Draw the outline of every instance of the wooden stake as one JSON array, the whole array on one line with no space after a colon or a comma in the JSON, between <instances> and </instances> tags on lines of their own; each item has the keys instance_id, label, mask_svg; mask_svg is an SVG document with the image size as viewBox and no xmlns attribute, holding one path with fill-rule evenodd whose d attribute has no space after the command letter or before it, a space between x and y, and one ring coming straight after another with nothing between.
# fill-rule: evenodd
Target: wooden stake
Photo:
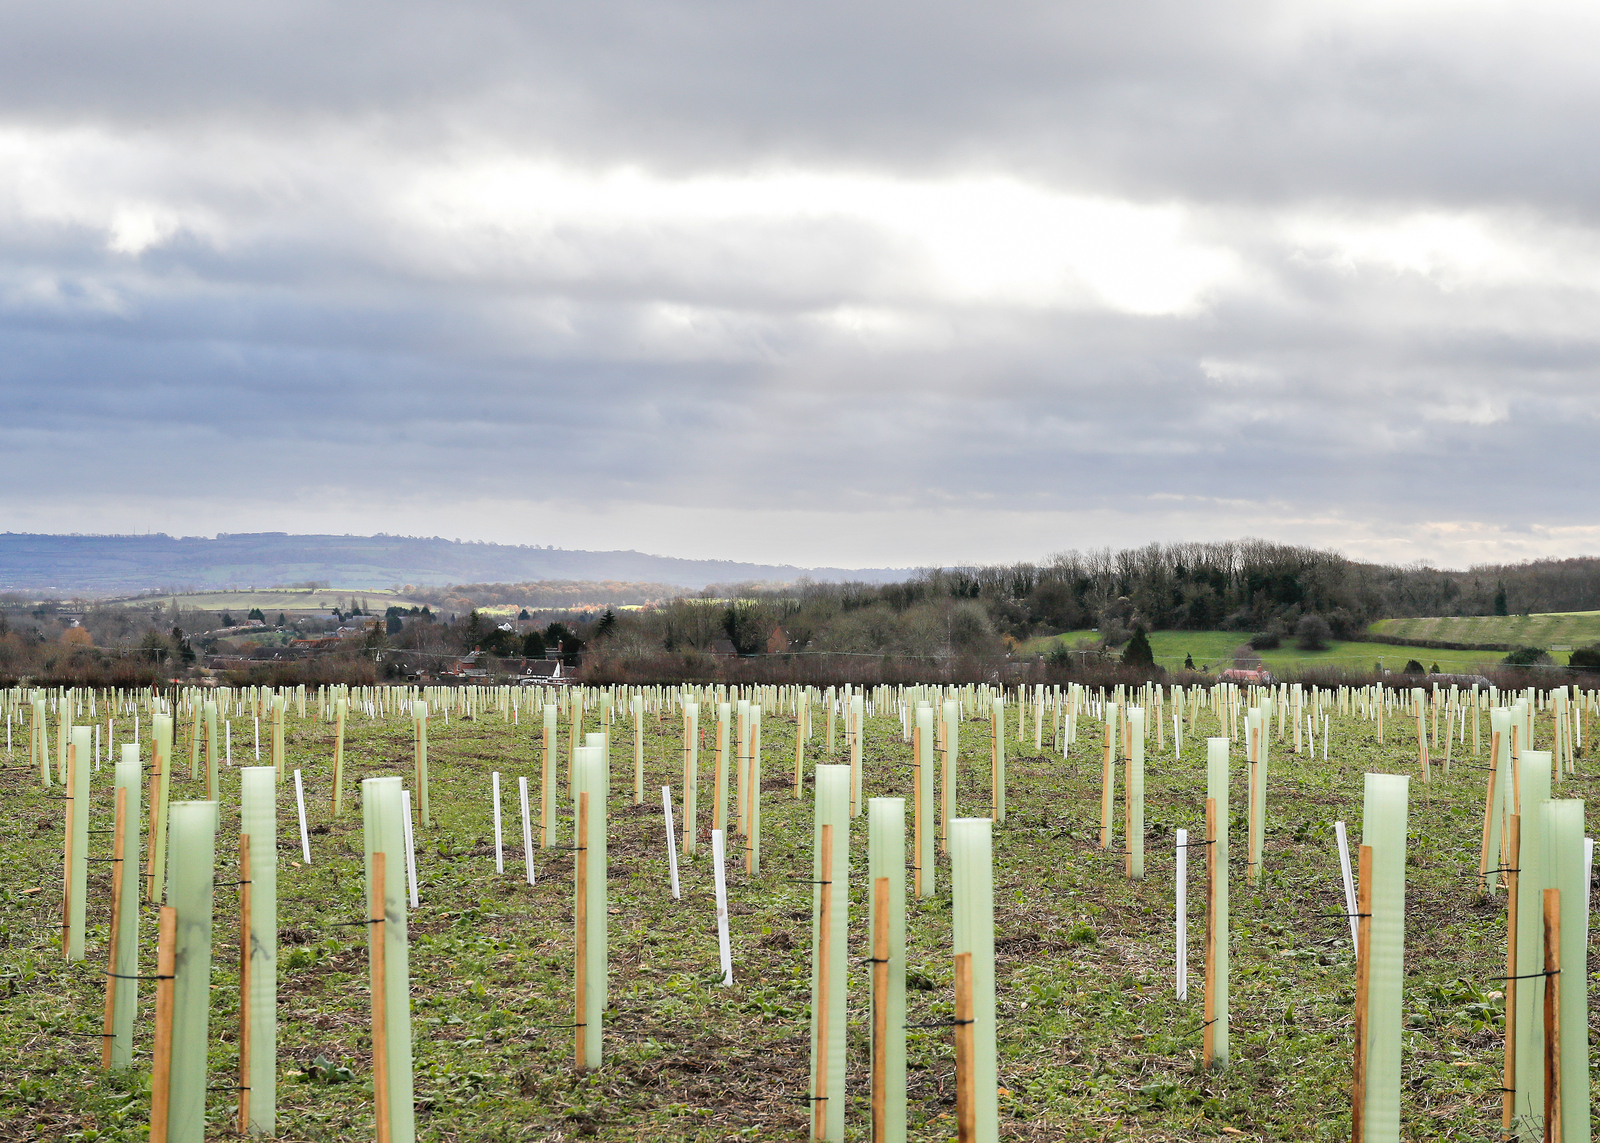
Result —
<instances>
[{"instance_id":1,"label":"wooden stake","mask_svg":"<svg viewBox=\"0 0 1600 1143\"><path fill-rule=\"evenodd\" d=\"M240 979L239 988L240 1004L238 1117L237 1130L242 1136L248 1132L249 1122L250 1059L251 909L251 878L248 834L241 833L239 837L239 969Z\"/></svg>"},{"instance_id":2,"label":"wooden stake","mask_svg":"<svg viewBox=\"0 0 1600 1143\"><path fill-rule=\"evenodd\" d=\"M833 827L830 823L820 826L821 842L819 893L819 922L817 964L818 982L816 1079L813 1100L813 1138L819 1140L826 1138L826 1106L827 1099L829 986L831 950L831 924Z\"/></svg>"},{"instance_id":3,"label":"wooden stake","mask_svg":"<svg viewBox=\"0 0 1600 1143\"><path fill-rule=\"evenodd\" d=\"M1504 990L1505 1029L1502 1092L1502 1135L1509 1137L1513 1122L1516 1082L1515 1049L1515 1014L1517 989L1518 923L1518 896L1520 865L1520 815L1513 814L1508 818L1506 851L1509 857L1506 879L1508 893L1507 914L1507 977Z\"/></svg>"},{"instance_id":4,"label":"wooden stake","mask_svg":"<svg viewBox=\"0 0 1600 1143\"><path fill-rule=\"evenodd\" d=\"M575 1068L581 1071L587 1067L585 1048L585 1030L588 1013L585 1001L587 945L588 933L587 894L589 791L582 791L579 796L579 810L574 849L575 857L574 933L575 953Z\"/></svg>"},{"instance_id":5,"label":"wooden stake","mask_svg":"<svg viewBox=\"0 0 1600 1143\"><path fill-rule=\"evenodd\" d=\"M976 1137L975 1034L972 974L972 953L964 952L954 957L956 1089L958 1140L962 1143L971 1143Z\"/></svg>"},{"instance_id":6,"label":"wooden stake","mask_svg":"<svg viewBox=\"0 0 1600 1143\"><path fill-rule=\"evenodd\" d=\"M1207 874L1206 889L1207 911L1205 939L1205 965L1203 1019L1203 1067L1209 1071L1213 1064L1214 1044L1216 965L1218 861L1216 853L1217 807L1215 798L1208 798L1206 804L1206 828Z\"/></svg>"},{"instance_id":7,"label":"wooden stake","mask_svg":"<svg viewBox=\"0 0 1600 1143\"><path fill-rule=\"evenodd\" d=\"M889 877L879 877L874 884L873 982L872 1121L872 1141L886 1140L886 1122L889 962Z\"/></svg>"},{"instance_id":8,"label":"wooden stake","mask_svg":"<svg viewBox=\"0 0 1600 1143\"><path fill-rule=\"evenodd\" d=\"M1545 1143L1562 1143L1560 1015L1560 889L1547 887L1543 894L1544 977L1544 1087Z\"/></svg>"},{"instance_id":9,"label":"wooden stake","mask_svg":"<svg viewBox=\"0 0 1600 1143\"><path fill-rule=\"evenodd\" d=\"M374 932L371 947L372 1048L377 1143L389 1143L391 1127L390 1120L387 1045L386 933L382 927ZM371 926L386 925L386 852L379 850L372 854L372 885L369 919Z\"/></svg>"},{"instance_id":10,"label":"wooden stake","mask_svg":"<svg viewBox=\"0 0 1600 1143\"><path fill-rule=\"evenodd\" d=\"M113 843L112 900L102 1042L101 1064L103 1070L110 1070L113 1038L113 1016L118 980L116 974L116 956L120 931L121 904L124 887L124 866L127 787L119 786L116 791L114 836Z\"/></svg>"},{"instance_id":11,"label":"wooden stake","mask_svg":"<svg viewBox=\"0 0 1600 1143\"><path fill-rule=\"evenodd\" d=\"M150 1143L167 1143L168 1132L175 969L177 910L171 906L162 906L159 913L155 1011L152 1059Z\"/></svg>"},{"instance_id":12,"label":"wooden stake","mask_svg":"<svg viewBox=\"0 0 1600 1143\"><path fill-rule=\"evenodd\" d=\"M1367 1032L1370 976L1370 941L1373 881L1372 874L1372 847L1363 844L1359 849L1357 910L1358 929L1354 1018L1354 1046L1351 1123L1351 1143L1363 1143L1367 1078L1368 1036Z\"/></svg>"}]
</instances>

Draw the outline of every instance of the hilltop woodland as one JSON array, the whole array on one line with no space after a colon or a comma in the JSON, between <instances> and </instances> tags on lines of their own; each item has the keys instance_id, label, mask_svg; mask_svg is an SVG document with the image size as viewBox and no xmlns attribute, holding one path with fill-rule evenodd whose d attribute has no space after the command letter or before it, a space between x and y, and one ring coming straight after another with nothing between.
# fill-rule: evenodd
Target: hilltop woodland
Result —
<instances>
[{"instance_id":1,"label":"hilltop woodland","mask_svg":"<svg viewBox=\"0 0 1600 1143\"><path fill-rule=\"evenodd\" d=\"M445 677L459 657L478 650L473 669L516 674L516 664L556 657L590 681L820 681L988 680L1023 670L1040 679L1084 678L1088 672L1149 673L1145 631L1237 631L1242 644L1362 639L1373 620L1395 617L1504 615L1600 610L1600 559L1588 557L1452 570L1357 563L1332 551L1248 541L1061 553L1045 563L926 570L898 583L739 584L632 605L550 608L547 585L478 584L404 590L429 605L372 616L357 595L326 615L262 616L264 629L239 633L246 616L181 609L177 599L156 598L136 606L38 601L0 595L0 681L140 685L212 664L234 682L373 682L410 676ZM1092 630L1091 646L1027 656L1020 649L1029 638ZM337 631L346 635L310 651L290 644ZM562 583L562 599L580 594Z\"/></svg>"}]
</instances>

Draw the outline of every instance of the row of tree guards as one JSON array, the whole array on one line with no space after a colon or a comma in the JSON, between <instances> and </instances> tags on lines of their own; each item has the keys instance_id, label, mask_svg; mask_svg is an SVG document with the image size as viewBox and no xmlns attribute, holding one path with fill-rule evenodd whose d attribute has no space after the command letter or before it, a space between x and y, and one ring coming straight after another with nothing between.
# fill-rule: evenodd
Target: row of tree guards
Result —
<instances>
[{"instance_id":1,"label":"row of tree guards","mask_svg":"<svg viewBox=\"0 0 1600 1143\"><path fill-rule=\"evenodd\" d=\"M1195 847L1206 867L1202 1047L1205 1067L1228 1065L1230 752L1240 735L1247 780L1247 883L1261 877L1272 741L1313 753L1333 717L1416 721L1419 778L1427 783L1435 758L1448 769L1456 746L1480 757L1480 723L1488 715L1488 747L1478 889L1507 895L1506 1038L1500 1130L1508 1139L1589 1139L1586 949L1592 844L1584 836L1583 801L1553 797L1596 708L1595 692L1473 689L1154 687L1093 691L1062 688L879 687L863 692L803 687L463 688L184 689L165 692L0 691L9 733L21 721L43 786L64 786L62 949L67 960L85 959L90 835L111 834L111 870L102 1067L131 1067L139 982L153 985L151 1140L203 1143L206 1113L214 890L237 889L240 960L237 1131L270 1136L275 1131L277 818L288 708L334 725L329 804L343 812L344 728L353 710L372 720L411 719L414 741L413 790L397 775L362 780L366 909L343 924L368 929L376 1135L384 1143L414 1139L406 921L416 898L411 795L416 792L421 829L431 828L427 751L429 722L497 715L518 726L525 709L537 728L539 811L533 826L527 776L518 778L529 881L533 846L558 847L554 808L565 719L573 882L573 1064L582 1070L603 1067L608 971L607 851L614 712L633 716L633 801L643 803L645 718L683 720L683 851L696 854L702 707L716 720L711 820L723 982L732 984L722 849L727 838L741 837L745 872L760 874L762 718L794 720L796 798L802 795L813 716L822 709L828 755L848 762L815 764L810 1117L813 1138L844 1139L851 821L862 812L865 720L896 716L912 759L904 796L867 799L871 1138L901 1141L906 1133L905 895L935 896L937 850L949 854L958 1137L989 1141L998 1135L992 830L1005 822L1007 740L1042 744L1047 718L1056 750L1071 753L1080 719L1101 722L1101 848L1114 852L1119 766L1124 874L1145 877L1144 768L1150 737L1163 749L1169 717L1176 765L1205 715L1220 733L1206 737L1204 837L1178 831L1178 870ZM1351 1124L1355 1143L1399 1139L1407 806L1410 775L1366 774L1361 842L1353 864L1337 822L1345 902L1356 952ZM218 726L245 717L268 720L269 764L239 769L237 877L216 874L220 809ZM963 721L988 722L989 814L959 817L953 804ZM206 800L170 801L178 730L188 729L190 780L206 780ZM112 775L110 829L90 830L100 765L123 734ZM140 899L157 910L154 979L139 975ZM1175 880L1179 997L1187 998L1187 899L1184 877ZM662 790L674 895L678 885L670 786ZM499 772L493 784L497 871L501 866ZM302 850L310 862L299 770L295 770ZM1549 750L1533 748L1545 724ZM148 725L148 768L139 733Z\"/></svg>"}]
</instances>

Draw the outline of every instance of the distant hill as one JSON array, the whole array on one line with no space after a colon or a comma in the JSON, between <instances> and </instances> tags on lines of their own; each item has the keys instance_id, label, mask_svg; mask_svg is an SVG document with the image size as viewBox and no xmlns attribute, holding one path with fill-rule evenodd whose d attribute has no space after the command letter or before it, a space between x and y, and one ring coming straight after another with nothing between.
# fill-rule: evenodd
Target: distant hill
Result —
<instances>
[{"instance_id":1,"label":"distant hill","mask_svg":"<svg viewBox=\"0 0 1600 1143\"><path fill-rule=\"evenodd\" d=\"M828 582L890 582L905 578L911 569L806 568L715 560L688 560L627 551L591 551L453 541L435 537L296 535L275 532L175 538L167 535L84 535L0 534L0 590L69 596L117 596L157 589L188 590L321 583L338 589L410 584L422 586L468 583L523 583L546 580L664 584L692 591L717 583L791 582L802 577Z\"/></svg>"}]
</instances>

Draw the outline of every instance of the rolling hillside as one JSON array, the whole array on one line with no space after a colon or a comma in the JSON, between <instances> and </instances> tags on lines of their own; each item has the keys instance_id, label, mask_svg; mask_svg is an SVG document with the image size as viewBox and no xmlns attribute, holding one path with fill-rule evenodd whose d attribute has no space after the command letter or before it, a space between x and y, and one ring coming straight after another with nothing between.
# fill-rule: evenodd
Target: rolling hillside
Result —
<instances>
[{"instance_id":1,"label":"rolling hillside","mask_svg":"<svg viewBox=\"0 0 1600 1143\"><path fill-rule=\"evenodd\" d=\"M1386 619L1375 622L1369 629L1375 635L1466 644L1532 646L1541 648L1586 646L1600 641L1600 611L1521 615Z\"/></svg>"}]
</instances>

